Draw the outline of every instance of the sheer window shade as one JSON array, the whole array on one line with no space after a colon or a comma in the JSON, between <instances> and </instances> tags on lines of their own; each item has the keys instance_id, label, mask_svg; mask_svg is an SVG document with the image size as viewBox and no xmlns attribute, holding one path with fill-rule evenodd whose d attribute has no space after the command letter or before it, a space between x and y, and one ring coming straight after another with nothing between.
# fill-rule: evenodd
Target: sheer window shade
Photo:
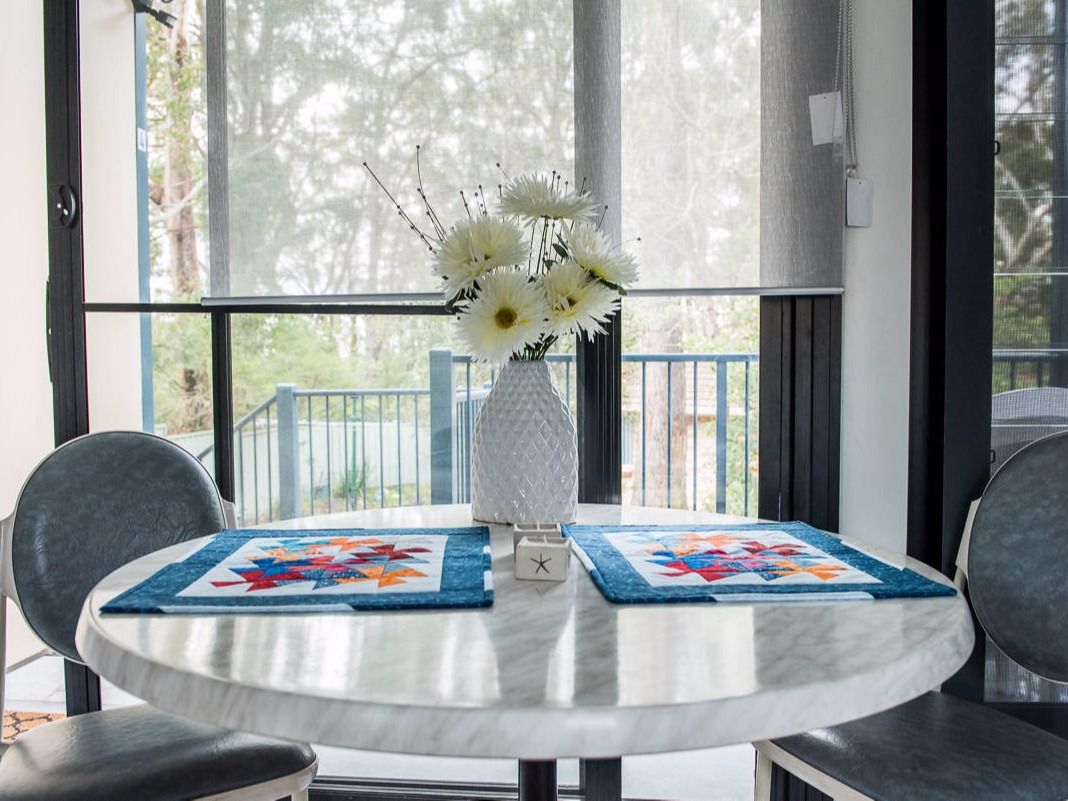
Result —
<instances>
[{"instance_id":1,"label":"sheer window shade","mask_svg":"<svg viewBox=\"0 0 1068 801\"><path fill-rule=\"evenodd\" d=\"M769 0L761 4L762 45L761 86L761 144L760 285L766 287L840 287L842 282L842 242L844 218L843 148L840 142L818 145L812 143L808 96L840 89L843 82L836 76L839 8L841 0Z\"/></svg>"},{"instance_id":2,"label":"sheer window shade","mask_svg":"<svg viewBox=\"0 0 1068 801\"><path fill-rule=\"evenodd\" d=\"M436 291L426 248L398 217L390 202L363 167L365 160L421 228L431 230L418 197L417 145L423 185L440 218L447 225L465 212L458 191L464 188L471 203L480 185L491 201L504 177L534 170L574 172L571 5L567 0L517 0L508 3L369 1L358 4L304 0L225 2L225 33L208 52L208 76L225 75L226 155L211 191L225 194L228 212L222 237L213 235L212 273L212 295L269 296L393 295Z\"/></svg>"},{"instance_id":3,"label":"sheer window shade","mask_svg":"<svg viewBox=\"0 0 1068 801\"><path fill-rule=\"evenodd\" d=\"M347 3L276 2L226 3L218 44L209 50L208 76L225 74L226 145L208 158L225 162L212 168L212 296L375 296L432 300L436 289L424 249L361 166L365 159L419 222L414 147L420 144L423 182L443 221L460 217L459 188L489 187L491 196L506 173L553 168L574 176L576 140L601 164L622 162L622 196L610 203L622 218L621 238L644 266L637 294L839 288L841 283L841 240L844 209L841 145L812 146L807 96L835 88L838 0L816 0L801 7L787 0L697 4L668 0L604 0L591 13L620 15L622 107L616 120L600 120L608 107L594 97L574 96L574 56L589 60L604 44L572 40L575 29L569 0L503 0L497 3L424 3L376 0L355 11ZM621 141L603 133L622 129Z\"/></svg>"}]
</instances>

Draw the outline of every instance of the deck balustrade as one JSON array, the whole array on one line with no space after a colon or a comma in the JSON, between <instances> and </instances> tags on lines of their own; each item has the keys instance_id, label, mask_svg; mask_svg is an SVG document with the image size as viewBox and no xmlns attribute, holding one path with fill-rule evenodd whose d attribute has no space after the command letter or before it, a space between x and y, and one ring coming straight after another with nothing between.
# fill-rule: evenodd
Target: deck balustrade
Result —
<instances>
[{"instance_id":1,"label":"deck balustrade","mask_svg":"<svg viewBox=\"0 0 1068 801\"><path fill-rule=\"evenodd\" d=\"M234 427L238 522L243 525L314 514L388 506L466 502L470 500L470 451L475 417L495 378L493 369L445 348L429 352L429 386L420 388L304 389L289 383L277 385L275 394L237 421ZM623 453L625 496L631 503L664 505L748 515L756 512L756 354L623 354ZM566 353L547 356L558 389L573 408L575 399L574 356ZM211 446L197 454L212 469Z\"/></svg>"}]
</instances>

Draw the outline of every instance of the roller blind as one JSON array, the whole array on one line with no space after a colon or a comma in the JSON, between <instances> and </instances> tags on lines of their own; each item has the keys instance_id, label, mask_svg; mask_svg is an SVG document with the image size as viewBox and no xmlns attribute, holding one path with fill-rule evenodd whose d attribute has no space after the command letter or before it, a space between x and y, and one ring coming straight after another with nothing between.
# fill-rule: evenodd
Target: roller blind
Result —
<instances>
[{"instance_id":1,"label":"roller blind","mask_svg":"<svg viewBox=\"0 0 1068 801\"><path fill-rule=\"evenodd\" d=\"M206 19L211 216L210 296L380 296L435 300L426 251L363 168L364 160L420 225L419 180L446 223L464 213L458 189L493 195L509 175L555 169L575 182L576 121L573 65L607 44L575 41L571 0L366 0L356 5L338 0L209 0ZM617 152L622 172L620 237L644 265L637 293L840 288L844 203L841 141L813 145L808 97L836 88L839 0L696 3L685 0L607 0L622 19L618 77L623 90L619 120L586 120L585 140L616 130L597 145Z\"/></svg>"}]
</instances>

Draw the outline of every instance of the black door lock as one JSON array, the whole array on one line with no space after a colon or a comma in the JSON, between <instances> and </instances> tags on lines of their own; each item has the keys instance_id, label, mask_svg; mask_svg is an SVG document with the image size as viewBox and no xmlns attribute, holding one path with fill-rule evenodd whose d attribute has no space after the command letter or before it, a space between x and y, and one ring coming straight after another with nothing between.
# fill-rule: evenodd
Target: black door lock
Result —
<instances>
[{"instance_id":1,"label":"black door lock","mask_svg":"<svg viewBox=\"0 0 1068 801\"><path fill-rule=\"evenodd\" d=\"M48 194L49 204L49 224L55 227L70 228L75 223L77 216L77 200L72 188L66 184L50 185Z\"/></svg>"}]
</instances>

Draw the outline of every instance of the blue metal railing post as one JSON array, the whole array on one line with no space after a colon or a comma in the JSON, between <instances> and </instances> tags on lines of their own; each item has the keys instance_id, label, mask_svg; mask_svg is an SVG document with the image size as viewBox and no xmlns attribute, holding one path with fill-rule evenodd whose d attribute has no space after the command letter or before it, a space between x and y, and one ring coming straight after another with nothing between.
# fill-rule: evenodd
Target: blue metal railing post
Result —
<instances>
[{"instance_id":1,"label":"blue metal railing post","mask_svg":"<svg viewBox=\"0 0 1068 801\"><path fill-rule=\"evenodd\" d=\"M429 383L430 387L430 430L431 504L453 504L454 433L456 408L452 350L443 348L435 348L430 351Z\"/></svg>"},{"instance_id":2,"label":"blue metal railing post","mask_svg":"<svg viewBox=\"0 0 1068 801\"><path fill-rule=\"evenodd\" d=\"M728 413L727 390L727 371L728 363L724 360L716 360L717 387L716 416L716 511L721 514L726 512L727 462L727 433Z\"/></svg>"},{"instance_id":3,"label":"blue metal railing post","mask_svg":"<svg viewBox=\"0 0 1068 801\"><path fill-rule=\"evenodd\" d=\"M298 413L296 396L297 384L281 384L276 387L278 425L279 483L280 519L291 519L301 516L299 461L299 452Z\"/></svg>"}]
</instances>

